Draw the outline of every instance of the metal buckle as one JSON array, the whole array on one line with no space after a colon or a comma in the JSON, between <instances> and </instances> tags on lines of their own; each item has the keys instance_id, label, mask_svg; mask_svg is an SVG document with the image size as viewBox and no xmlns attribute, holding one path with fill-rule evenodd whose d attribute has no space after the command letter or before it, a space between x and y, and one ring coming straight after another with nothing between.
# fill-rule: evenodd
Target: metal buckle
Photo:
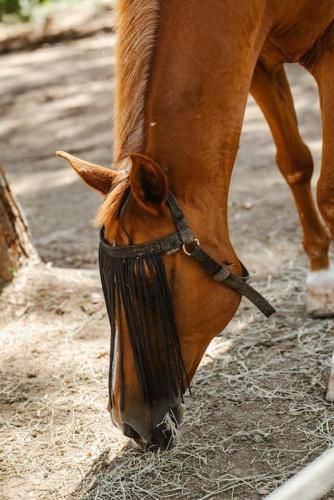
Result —
<instances>
[{"instance_id":1,"label":"metal buckle","mask_svg":"<svg viewBox=\"0 0 334 500\"><path fill-rule=\"evenodd\" d=\"M187 246L191 245L195 243L195 245L199 247L200 246L200 242L199 239L195 238L191 243L187 244L184 243L182 246L182 249L184 253L188 256L191 256L191 251L190 253L187 249Z\"/></svg>"},{"instance_id":2,"label":"metal buckle","mask_svg":"<svg viewBox=\"0 0 334 500\"><path fill-rule=\"evenodd\" d=\"M178 248L175 248L165 252L167 256L168 255L172 255L178 252L180 248L181 247L176 247Z\"/></svg>"}]
</instances>

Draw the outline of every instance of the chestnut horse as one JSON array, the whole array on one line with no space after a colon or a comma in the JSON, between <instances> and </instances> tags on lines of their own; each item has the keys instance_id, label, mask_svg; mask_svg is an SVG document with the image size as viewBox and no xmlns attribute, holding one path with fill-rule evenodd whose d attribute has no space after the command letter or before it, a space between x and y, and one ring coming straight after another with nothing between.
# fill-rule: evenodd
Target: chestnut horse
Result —
<instances>
[{"instance_id":1,"label":"chestnut horse","mask_svg":"<svg viewBox=\"0 0 334 500\"><path fill-rule=\"evenodd\" d=\"M227 204L231 174L237 151L248 93L253 95L268 121L277 149L277 164L292 192L303 229L303 244L310 261L310 270L307 281L309 315L316 317L328 317L334 314L334 273L330 267L328 255L330 237L334 232L334 30L334 0L209 0L118 0L118 45L116 57L115 170L91 164L62 153L85 182L106 197L96 220L104 229L104 238L112 245L128 245L128 236L137 244L163 237L176 229L166 202L169 189L173 192L191 227L205 249L219 262L229 262L235 273L241 274L242 268L229 238ZM240 304L240 294L214 280L194 261L181 251L163 257L171 293L180 346L188 380L192 379L210 341L230 322ZM114 376L110 406L113 422L127 435L132 437L144 447L155 444L166 448L170 435L166 429L167 414L162 398L156 398L152 407L145 402L131 343L126 331L117 335L113 358ZM298 62L313 75L319 87L323 128L323 150L322 167L317 189L317 208L311 193L313 162L310 151L299 134L293 101L284 67L284 62ZM180 419L181 397L177 396L171 405L177 424ZM121 224L118 215L124 201L124 191L130 194ZM334 400L334 390L331 386L327 396Z\"/></svg>"}]
</instances>

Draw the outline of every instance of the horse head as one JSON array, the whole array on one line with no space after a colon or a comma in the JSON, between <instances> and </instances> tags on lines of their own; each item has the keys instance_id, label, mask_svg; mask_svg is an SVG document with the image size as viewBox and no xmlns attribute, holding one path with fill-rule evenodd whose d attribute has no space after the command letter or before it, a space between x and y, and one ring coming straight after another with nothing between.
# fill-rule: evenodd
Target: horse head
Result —
<instances>
[{"instance_id":1,"label":"horse head","mask_svg":"<svg viewBox=\"0 0 334 500\"><path fill-rule=\"evenodd\" d=\"M211 339L226 326L234 314L240 302L240 295L215 281L179 247L178 251L164 252L162 256L141 260L137 257L131 258L111 259L100 250L101 275L112 329L112 345L110 367L110 390L109 407L114 424L144 448L155 446L166 448L171 444L175 431L181 420L183 396L191 381ZM156 241L174 233L176 228L168 203L169 189L167 175L153 160L142 154L130 154L125 168L117 170L99 166L79 159L65 153L58 153L68 160L74 169L89 186L102 194L104 201L97 215L97 224L103 228L103 243L110 248L127 248ZM190 224L203 239L204 244L218 260L228 261L236 271L240 271L240 265L231 247L224 250L208 239L199 210L182 200L178 200Z\"/></svg>"}]
</instances>

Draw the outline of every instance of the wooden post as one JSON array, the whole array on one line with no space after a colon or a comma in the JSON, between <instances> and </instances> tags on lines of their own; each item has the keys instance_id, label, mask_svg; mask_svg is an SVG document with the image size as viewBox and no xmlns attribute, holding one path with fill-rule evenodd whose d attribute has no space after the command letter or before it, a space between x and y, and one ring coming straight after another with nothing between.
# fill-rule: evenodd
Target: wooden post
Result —
<instances>
[{"instance_id":1,"label":"wooden post","mask_svg":"<svg viewBox=\"0 0 334 500\"><path fill-rule=\"evenodd\" d=\"M18 203L12 193L2 168L0 166L0 285L11 281L17 271L24 261L31 259L38 261L37 253L33 245L26 220Z\"/></svg>"}]
</instances>

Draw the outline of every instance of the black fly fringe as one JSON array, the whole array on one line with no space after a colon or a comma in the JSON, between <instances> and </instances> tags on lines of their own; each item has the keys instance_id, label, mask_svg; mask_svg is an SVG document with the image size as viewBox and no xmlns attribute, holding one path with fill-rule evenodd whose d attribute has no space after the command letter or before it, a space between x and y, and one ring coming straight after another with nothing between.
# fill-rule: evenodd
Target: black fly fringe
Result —
<instances>
[{"instance_id":1,"label":"black fly fringe","mask_svg":"<svg viewBox=\"0 0 334 500\"><path fill-rule=\"evenodd\" d=\"M118 368L120 372L122 392L121 399L121 408L124 408L124 386L123 354L124 327L130 340L139 380L145 402L151 407L156 400L164 399L174 405L176 397L182 397L189 385L178 338L170 291L164 265L160 254L156 254L138 257L114 257L107 254L100 245L99 259L101 278L111 329L110 361L109 376L109 396L112 404L115 345L116 341L119 355Z\"/></svg>"}]
</instances>

